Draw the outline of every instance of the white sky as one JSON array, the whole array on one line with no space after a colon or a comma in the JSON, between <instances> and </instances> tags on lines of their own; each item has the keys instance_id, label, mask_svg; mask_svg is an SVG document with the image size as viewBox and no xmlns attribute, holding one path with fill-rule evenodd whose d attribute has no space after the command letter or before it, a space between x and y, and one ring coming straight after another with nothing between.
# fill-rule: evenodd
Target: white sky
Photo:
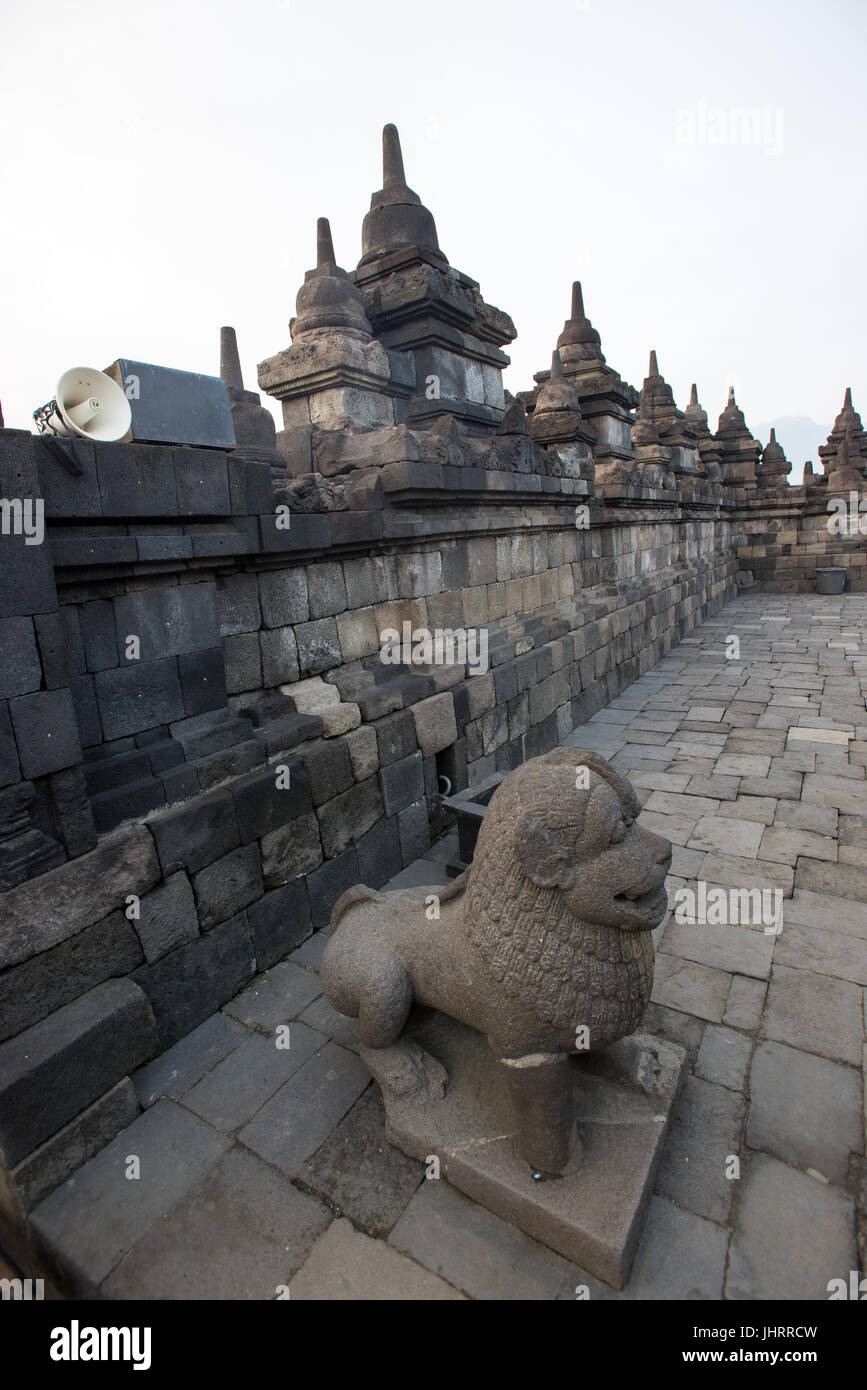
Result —
<instances>
[{"instance_id":1,"label":"white sky","mask_svg":"<svg viewBox=\"0 0 867 1390\"><path fill-rule=\"evenodd\" d=\"M511 314L519 331L505 384L518 391L546 364L568 311L572 279L582 279L586 306L611 365L640 387L651 346L682 407L694 379L713 428L732 382L749 424L786 415L833 421L847 384L867 419L865 196L867 7L862 0L625 0L436 0L329 0L153 0L124 6L115 0L0 0L0 167L6 207L0 225L0 396L8 426L27 427L67 366L105 366L119 356L216 374L221 324L237 327L246 386L257 390L255 363L289 344L288 323L305 270L314 263L316 216L330 216L338 261L351 270L360 255L360 221L381 181L380 127L391 119L401 132L408 181L435 215L442 249L454 265L479 280L485 298ZM767 139L758 143L711 144L718 109L766 111ZM683 144L686 109L705 122L694 144Z\"/></svg>"}]
</instances>

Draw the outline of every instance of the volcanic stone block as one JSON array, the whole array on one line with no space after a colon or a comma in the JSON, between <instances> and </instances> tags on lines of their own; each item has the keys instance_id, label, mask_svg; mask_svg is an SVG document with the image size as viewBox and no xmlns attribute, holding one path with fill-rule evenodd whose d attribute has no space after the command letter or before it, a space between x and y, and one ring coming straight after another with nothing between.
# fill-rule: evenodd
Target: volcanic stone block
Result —
<instances>
[{"instance_id":1,"label":"volcanic stone block","mask_svg":"<svg viewBox=\"0 0 867 1390\"><path fill-rule=\"evenodd\" d=\"M413 754L381 769L380 774L385 811L386 815L392 815L424 797L424 785L422 755L418 751Z\"/></svg>"},{"instance_id":2,"label":"volcanic stone block","mask_svg":"<svg viewBox=\"0 0 867 1390\"><path fill-rule=\"evenodd\" d=\"M47 690L67 686L69 680L66 657L66 639L64 627L59 612L39 615L34 619L39 650L44 676L44 682Z\"/></svg>"},{"instance_id":3,"label":"volcanic stone block","mask_svg":"<svg viewBox=\"0 0 867 1390\"><path fill-rule=\"evenodd\" d=\"M383 767L414 753L417 748L416 728L412 711L402 710L391 714L376 722L375 729L380 763Z\"/></svg>"},{"instance_id":4,"label":"volcanic stone block","mask_svg":"<svg viewBox=\"0 0 867 1390\"><path fill-rule=\"evenodd\" d=\"M378 890L391 878L400 872L403 866L397 816L381 818L358 842L356 848L361 882Z\"/></svg>"},{"instance_id":5,"label":"volcanic stone block","mask_svg":"<svg viewBox=\"0 0 867 1390\"><path fill-rule=\"evenodd\" d=\"M309 515L293 513L289 528L277 527L277 518L274 514L259 516L262 550L270 553L315 551L328 549L332 543L329 516L319 514Z\"/></svg>"},{"instance_id":6,"label":"volcanic stone block","mask_svg":"<svg viewBox=\"0 0 867 1390\"><path fill-rule=\"evenodd\" d=\"M148 777L122 787L92 796L91 803L94 825L99 832L110 830L128 820L141 818L166 803L165 790L160 778Z\"/></svg>"},{"instance_id":7,"label":"volcanic stone block","mask_svg":"<svg viewBox=\"0 0 867 1390\"><path fill-rule=\"evenodd\" d=\"M0 786L6 786L18 781L21 775L17 749L10 719L8 702L0 702Z\"/></svg>"},{"instance_id":8,"label":"volcanic stone block","mask_svg":"<svg viewBox=\"0 0 867 1390\"><path fill-rule=\"evenodd\" d=\"M291 624L308 622L309 611L307 574L304 569L282 569L259 574L259 590L263 625L267 628L276 628Z\"/></svg>"},{"instance_id":9,"label":"volcanic stone block","mask_svg":"<svg viewBox=\"0 0 867 1390\"><path fill-rule=\"evenodd\" d=\"M413 705L412 712L419 746L424 757L432 756L456 742L458 736L455 717L454 702L450 692L444 692Z\"/></svg>"},{"instance_id":10,"label":"volcanic stone block","mask_svg":"<svg viewBox=\"0 0 867 1390\"><path fill-rule=\"evenodd\" d=\"M167 770L158 774L164 789L166 803L171 804L186 800L197 793L202 787L200 774L197 768L184 765Z\"/></svg>"},{"instance_id":11,"label":"volcanic stone block","mask_svg":"<svg viewBox=\"0 0 867 1390\"><path fill-rule=\"evenodd\" d=\"M29 617L0 618L0 698L5 699L39 690L42 680L42 667L36 643L33 620Z\"/></svg>"},{"instance_id":12,"label":"volcanic stone block","mask_svg":"<svg viewBox=\"0 0 867 1390\"><path fill-rule=\"evenodd\" d=\"M264 897L249 907L248 913L257 966L260 971L268 969L311 934L310 912L306 889L303 882L297 881L285 884L265 893Z\"/></svg>"},{"instance_id":13,"label":"volcanic stone block","mask_svg":"<svg viewBox=\"0 0 867 1390\"><path fill-rule=\"evenodd\" d=\"M87 789L92 795L123 787L148 775L151 770L148 754L142 749L137 748L100 759L87 762L84 767Z\"/></svg>"},{"instance_id":14,"label":"volcanic stone block","mask_svg":"<svg viewBox=\"0 0 867 1390\"><path fill-rule=\"evenodd\" d=\"M262 667L262 685L268 689L286 682L297 681L299 673L299 652L296 640L296 635L291 626L260 631L259 638Z\"/></svg>"},{"instance_id":15,"label":"volcanic stone block","mask_svg":"<svg viewBox=\"0 0 867 1390\"><path fill-rule=\"evenodd\" d=\"M259 628L261 620L259 597L259 584L255 574L239 574L218 577L216 593L219 628L222 637L255 632Z\"/></svg>"},{"instance_id":16,"label":"volcanic stone block","mask_svg":"<svg viewBox=\"0 0 867 1390\"><path fill-rule=\"evenodd\" d=\"M49 547L45 544L28 544L28 536L12 533L3 539L3 563L0 567L0 617L56 611L57 599ZM8 501L35 502L43 496L34 455L33 437L28 434L8 431L0 437L0 497Z\"/></svg>"},{"instance_id":17,"label":"volcanic stone block","mask_svg":"<svg viewBox=\"0 0 867 1390\"><path fill-rule=\"evenodd\" d=\"M122 660L127 637L135 634L140 640L141 662L152 662L156 659L218 647L220 639L217 617L216 591L213 583L194 583L165 588L153 588L130 593L113 601L118 647Z\"/></svg>"},{"instance_id":18,"label":"volcanic stone block","mask_svg":"<svg viewBox=\"0 0 867 1390\"><path fill-rule=\"evenodd\" d=\"M227 460L228 468L230 505L232 514L255 516L270 513L272 506L271 470L269 464L229 456Z\"/></svg>"},{"instance_id":19,"label":"volcanic stone block","mask_svg":"<svg viewBox=\"0 0 867 1390\"><path fill-rule=\"evenodd\" d=\"M30 778L43 776L78 763L82 757L72 697L68 689L48 691L41 691L11 699L9 706L23 776Z\"/></svg>"},{"instance_id":20,"label":"volcanic stone block","mask_svg":"<svg viewBox=\"0 0 867 1390\"><path fill-rule=\"evenodd\" d=\"M138 1116L140 1109L131 1080L125 1077L27 1157L13 1170L12 1178L25 1211L33 1208L110 1142Z\"/></svg>"},{"instance_id":21,"label":"volcanic stone block","mask_svg":"<svg viewBox=\"0 0 867 1390\"><path fill-rule=\"evenodd\" d=\"M178 512L185 517L204 516L226 516L230 514L228 471L226 456L222 453L214 450L175 448L172 453L177 489Z\"/></svg>"},{"instance_id":22,"label":"volcanic stone block","mask_svg":"<svg viewBox=\"0 0 867 1390\"><path fill-rule=\"evenodd\" d=\"M157 1022L160 1050L170 1047L218 1009L229 999L255 974L256 966L247 914L243 911L153 964L141 967L133 978L149 998Z\"/></svg>"},{"instance_id":23,"label":"volcanic stone block","mask_svg":"<svg viewBox=\"0 0 867 1390\"><path fill-rule=\"evenodd\" d=\"M382 802L376 776L372 776L364 782L355 785L322 806L317 811L320 826L323 850L326 858L333 858L366 833L382 815Z\"/></svg>"},{"instance_id":24,"label":"volcanic stone block","mask_svg":"<svg viewBox=\"0 0 867 1390\"><path fill-rule=\"evenodd\" d=\"M3 898L4 930L0 939L0 968L15 964L52 947L125 905L127 894L145 894L160 878L159 865L151 836L145 827L135 827L104 838L94 850L6 893Z\"/></svg>"},{"instance_id":25,"label":"volcanic stone block","mask_svg":"<svg viewBox=\"0 0 867 1390\"><path fill-rule=\"evenodd\" d=\"M279 886L310 872L322 862L323 857L318 820L312 812L298 817L263 836L261 846L263 879L266 887Z\"/></svg>"},{"instance_id":26,"label":"volcanic stone block","mask_svg":"<svg viewBox=\"0 0 867 1390\"><path fill-rule=\"evenodd\" d=\"M309 776L314 806L322 805L353 785L354 780L351 762L346 742L342 740L320 740L310 744L303 752L303 762Z\"/></svg>"},{"instance_id":27,"label":"volcanic stone block","mask_svg":"<svg viewBox=\"0 0 867 1390\"><path fill-rule=\"evenodd\" d=\"M106 739L110 740L183 718L185 712L176 659L172 657L164 660L143 662L124 668L99 672L95 678L95 688L103 731Z\"/></svg>"},{"instance_id":28,"label":"volcanic stone block","mask_svg":"<svg viewBox=\"0 0 867 1390\"><path fill-rule=\"evenodd\" d=\"M41 784L50 801L50 813L52 822L57 834L72 858L86 853L95 847L97 837L83 773L80 766L76 766L53 774Z\"/></svg>"},{"instance_id":29,"label":"volcanic stone block","mask_svg":"<svg viewBox=\"0 0 867 1390\"><path fill-rule=\"evenodd\" d=\"M107 981L0 1047L0 1147L7 1165L15 1164L128 1073L156 1053L157 1039L154 1017L145 995L130 979Z\"/></svg>"},{"instance_id":30,"label":"volcanic stone block","mask_svg":"<svg viewBox=\"0 0 867 1390\"><path fill-rule=\"evenodd\" d=\"M198 935L199 927L192 887L186 873L178 872L140 899L140 915L135 925L147 962L151 964L175 948L188 942Z\"/></svg>"},{"instance_id":31,"label":"volcanic stone block","mask_svg":"<svg viewBox=\"0 0 867 1390\"><path fill-rule=\"evenodd\" d=\"M423 799L399 812L398 819L399 832L403 865L406 866L422 855L430 847L430 829L427 802Z\"/></svg>"},{"instance_id":32,"label":"volcanic stone block","mask_svg":"<svg viewBox=\"0 0 867 1390\"><path fill-rule=\"evenodd\" d=\"M337 858L325 862L307 877L307 887L314 929L327 925L330 921L332 909L336 901L345 890L361 881L355 849L350 848Z\"/></svg>"},{"instance_id":33,"label":"volcanic stone block","mask_svg":"<svg viewBox=\"0 0 867 1390\"><path fill-rule=\"evenodd\" d=\"M326 563L311 566L308 572L308 592L310 619L316 619L332 616L345 610L347 606L347 598L342 567L339 563Z\"/></svg>"},{"instance_id":34,"label":"volcanic stone block","mask_svg":"<svg viewBox=\"0 0 867 1390\"><path fill-rule=\"evenodd\" d=\"M244 693L262 688L262 666L259 633L253 632L224 637L222 645L227 695Z\"/></svg>"},{"instance_id":35,"label":"volcanic stone block","mask_svg":"<svg viewBox=\"0 0 867 1390\"><path fill-rule=\"evenodd\" d=\"M222 648L218 646L210 649L180 655L178 659L178 672L180 678L185 714L193 715L224 708L227 701L227 693Z\"/></svg>"},{"instance_id":36,"label":"volcanic stone block","mask_svg":"<svg viewBox=\"0 0 867 1390\"><path fill-rule=\"evenodd\" d=\"M336 623L334 618L330 617L298 625L295 631L301 675L315 674L339 666L343 660L340 648Z\"/></svg>"},{"instance_id":37,"label":"volcanic stone block","mask_svg":"<svg viewBox=\"0 0 867 1390\"><path fill-rule=\"evenodd\" d=\"M107 517L176 517L179 512L171 449L154 445L126 443L96 443L94 447L103 513Z\"/></svg>"},{"instance_id":38,"label":"volcanic stone block","mask_svg":"<svg viewBox=\"0 0 867 1390\"><path fill-rule=\"evenodd\" d=\"M193 879L201 928L205 930L234 915L263 894L260 854L257 845L250 845L234 851L201 870Z\"/></svg>"},{"instance_id":39,"label":"volcanic stone block","mask_svg":"<svg viewBox=\"0 0 867 1390\"><path fill-rule=\"evenodd\" d=\"M103 742L102 729L96 697L93 676L81 675L70 678L70 688L80 740L83 748L90 748Z\"/></svg>"},{"instance_id":40,"label":"volcanic stone block","mask_svg":"<svg viewBox=\"0 0 867 1390\"><path fill-rule=\"evenodd\" d=\"M56 1010L112 977L128 974L143 962L142 950L132 924L118 911L47 951L0 973L0 1039L4 1040L41 1021Z\"/></svg>"},{"instance_id":41,"label":"volcanic stone block","mask_svg":"<svg viewBox=\"0 0 867 1390\"><path fill-rule=\"evenodd\" d=\"M350 731L346 739L351 761L353 774L357 782L363 781L377 771L379 764L377 737L374 728L364 726Z\"/></svg>"},{"instance_id":42,"label":"volcanic stone block","mask_svg":"<svg viewBox=\"0 0 867 1390\"><path fill-rule=\"evenodd\" d=\"M35 439L33 447L41 485L40 496L45 497L45 518L99 518L103 515L96 468L94 443L77 437L74 442L75 456L82 471L80 475L73 475L52 452L45 441Z\"/></svg>"},{"instance_id":43,"label":"volcanic stone block","mask_svg":"<svg viewBox=\"0 0 867 1390\"><path fill-rule=\"evenodd\" d=\"M166 876L184 867L191 875L241 844L232 794L227 790L219 790L198 798L192 803L169 811L149 822L149 828L153 835L162 871Z\"/></svg>"},{"instance_id":44,"label":"volcanic stone block","mask_svg":"<svg viewBox=\"0 0 867 1390\"><path fill-rule=\"evenodd\" d=\"M309 777L303 763L297 759L288 764L274 764L234 784L230 790L234 800L242 846L250 843L310 810L312 805ZM287 779L287 768L289 786L282 785Z\"/></svg>"}]
</instances>

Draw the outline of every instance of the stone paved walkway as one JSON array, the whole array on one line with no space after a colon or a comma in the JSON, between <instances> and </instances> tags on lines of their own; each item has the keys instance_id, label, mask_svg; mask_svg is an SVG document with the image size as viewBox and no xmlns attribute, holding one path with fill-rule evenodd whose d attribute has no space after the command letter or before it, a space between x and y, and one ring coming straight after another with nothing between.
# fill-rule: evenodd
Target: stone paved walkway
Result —
<instances>
[{"instance_id":1,"label":"stone paved walkway","mask_svg":"<svg viewBox=\"0 0 867 1390\"><path fill-rule=\"evenodd\" d=\"M827 1281L857 1268L858 1193L865 1208L865 1036L867 1032L867 651L864 644L867 597L739 597L566 741L600 751L630 776L644 803L642 821L674 842L671 889L752 888L782 892L783 931L769 935L762 926L703 926L670 918L657 932L657 980L644 1027L685 1044L692 1059L629 1285L618 1295L478 1206L385 1143L381 1102L354 1050L355 1024L334 1012L320 992L317 968L325 936L319 932L134 1079L144 1111L134 1124L37 1209L36 1224L80 1269L82 1281L111 1298L380 1299L573 1299L582 1286L601 1299L827 1298ZM455 838L449 836L388 886L443 881ZM291 1046L275 1047L275 1030L288 1022ZM140 1159L140 1178L128 1179L130 1155Z\"/></svg>"}]
</instances>

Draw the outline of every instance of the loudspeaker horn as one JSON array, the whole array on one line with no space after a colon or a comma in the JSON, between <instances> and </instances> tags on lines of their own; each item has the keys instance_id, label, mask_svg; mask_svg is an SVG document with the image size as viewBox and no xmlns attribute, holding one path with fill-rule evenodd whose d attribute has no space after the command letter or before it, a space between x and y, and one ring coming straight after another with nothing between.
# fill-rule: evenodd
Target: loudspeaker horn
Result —
<instances>
[{"instance_id":1,"label":"loudspeaker horn","mask_svg":"<svg viewBox=\"0 0 867 1390\"><path fill-rule=\"evenodd\" d=\"M37 433L65 437L74 436L106 442L122 440L131 428L131 409L123 389L106 373L88 367L75 367L64 372L58 381L55 398L33 412Z\"/></svg>"}]
</instances>

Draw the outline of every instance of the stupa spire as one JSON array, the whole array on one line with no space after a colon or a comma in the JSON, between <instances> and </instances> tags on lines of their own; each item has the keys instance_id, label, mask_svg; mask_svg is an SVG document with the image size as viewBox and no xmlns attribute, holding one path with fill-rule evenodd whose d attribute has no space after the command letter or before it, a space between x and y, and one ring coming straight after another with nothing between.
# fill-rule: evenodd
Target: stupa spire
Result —
<instances>
[{"instance_id":1,"label":"stupa spire","mask_svg":"<svg viewBox=\"0 0 867 1390\"><path fill-rule=\"evenodd\" d=\"M227 386L239 390L243 390L243 380L237 343L235 327L225 326L220 328L220 376Z\"/></svg>"},{"instance_id":2,"label":"stupa spire","mask_svg":"<svg viewBox=\"0 0 867 1390\"><path fill-rule=\"evenodd\" d=\"M648 377L655 377L659 375L656 350L651 350L650 353L648 373Z\"/></svg>"},{"instance_id":3,"label":"stupa spire","mask_svg":"<svg viewBox=\"0 0 867 1390\"><path fill-rule=\"evenodd\" d=\"M322 269L326 266L336 266L336 261L329 219L321 216L317 221L317 269Z\"/></svg>"},{"instance_id":4,"label":"stupa spire","mask_svg":"<svg viewBox=\"0 0 867 1390\"><path fill-rule=\"evenodd\" d=\"M383 170L383 190L392 194L407 191L403 159L399 135L396 125L389 123L384 126L382 134Z\"/></svg>"}]
</instances>

